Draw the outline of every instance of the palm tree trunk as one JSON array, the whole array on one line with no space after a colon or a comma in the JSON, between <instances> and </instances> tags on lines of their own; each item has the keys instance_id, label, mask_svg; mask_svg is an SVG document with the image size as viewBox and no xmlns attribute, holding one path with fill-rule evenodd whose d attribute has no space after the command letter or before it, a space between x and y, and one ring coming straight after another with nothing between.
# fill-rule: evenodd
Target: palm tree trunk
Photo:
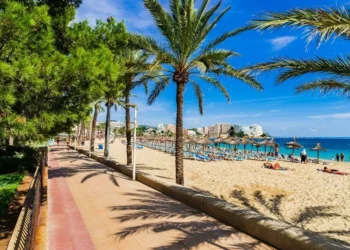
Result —
<instances>
[{"instance_id":1,"label":"palm tree trunk","mask_svg":"<svg viewBox=\"0 0 350 250\"><path fill-rule=\"evenodd\" d=\"M98 114L98 103L95 104L95 109L92 123L91 134L91 141L90 148L91 152L94 152L95 137L96 129L96 125Z\"/></svg>"},{"instance_id":2,"label":"palm tree trunk","mask_svg":"<svg viewBox=\"0 0 350 250\"><path fill-rule=\"evenodd\" d=\"M132 162L132 153L131 138L131 134L130 115L130 106L126 106L125 109L125 114L126 132L126 137L127 145L126 149L127 159L127 166L131 166ZM130 98L130 90L129 86L127 86L125 100L126 104L129 104Z\"/></svg>"},{"instance_id":3,"label":"palm tree trunk","mask_svg":"<svg viewBox=\"0 0 350 250\"><path fill-rule=\"evenodd\" d=\"M183 96L185 84L183 83L179 83L178 81L177 86L177 91L176 98L177 108L176 129L176 143L175 147L176 151L175 153L176 181L177 184L184 185L184 181L183 160Z\"/></svg>"},{"instance_id":4,"label":"palm tree trunk","mask_svg":"<svg viewBox=\"0 0 350 250\"><path fill-rule=\"evenodd\" d=\"M109 136L110 132L110 109L111 105L109 101L107 101L107 110L106 121L105 138L105 156L108 161L110 151L109 153L110 140Z\"/></svg>"}]
</instances>

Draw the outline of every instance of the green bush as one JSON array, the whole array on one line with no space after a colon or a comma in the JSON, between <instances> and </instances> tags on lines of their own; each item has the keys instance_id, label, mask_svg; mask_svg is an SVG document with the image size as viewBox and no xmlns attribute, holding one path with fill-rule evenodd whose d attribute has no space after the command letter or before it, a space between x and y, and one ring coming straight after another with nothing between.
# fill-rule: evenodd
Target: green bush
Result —
<instances>
[{"instance_id":1,"label":"green bush","mask_svg":"<svg viewBox=\"0 0 350 250\"><path fill-rule=\"evenodd\" d=\"M6 175L0 175L0 216L4 214L4 213L8 208L9 204L11 200L15 194L18 186L22 180L24 176L23 174L8 174Z\"/></svg>"},{"instance_id":2,"label":"green bush","mask_svg":"<svg viewBox=\"0 0 350 250\"><path fill-rule=\"evenodd\" d=\"M38 154L38 150L34 148L26 147L17 147L9 146L2 149L0 155L0 174L5 174L18 172L21 173L26 170L30 172L34 171L35 167L37 164Z\"/></svg>"}]
</instances>

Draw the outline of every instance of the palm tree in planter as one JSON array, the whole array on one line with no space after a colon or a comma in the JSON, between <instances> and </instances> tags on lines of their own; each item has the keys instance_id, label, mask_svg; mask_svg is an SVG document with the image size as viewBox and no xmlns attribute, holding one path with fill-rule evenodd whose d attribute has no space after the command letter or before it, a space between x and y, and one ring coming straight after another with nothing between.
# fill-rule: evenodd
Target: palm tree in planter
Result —
<instances>
[{"instance_id":1,"label":"palm tree in planter","mask_svg":"<svg viewBox=\"0 0 350 250\"><path fill-rule=\"evenodd\" d=\"M333 91L339 92L343 95L350 96L350 86L349 82L350 70L350 56L339 56L333 59L328 59L317 57L314 59L302 60L286 58L281 58L264 63L258 64L248 68L246 72L257 71L257 72L278 69L282 70L277 79L277 83L282 83L289 79L312 73L324 73L325 78L312 80L297 87L297 93L319 90L322 93L327 93ZM318 8L314 9L310 8L306 9L294 9L290 11L282 13L267 13L260 19L252 21L249 28L261 30L266 30L275 29L287 26L299 28L306 28L309 35L307 41L310 42L316 38L317 46L333 37L350 39L350 9L344 7L338 9L334 8L326 9Z\"/></svg>"},{"instance_id":2,"label":"palm tree in planter","mask_svg":"<svg viewBox=\"0 0 350 250\"><path fill-rule=\"evenodd\" d=\"M103 107L102 106L103 100L98 100L94 105L94 113L92 123L91 136L91 140L90 149L93 153L94 151L95 137L96 131L96 127L98 130L99 133L99 128L97 128L96 124L97 122L98 114L104 111ZM100 125L99 127L101 127Z\"/></svg>"},{"instance_id":3,"label":"palm tree in planter","mask_svg":"<svg viewBox=\"0 0 350 250\"><path fill-rule=\"evenodd\" d=\"M131 91L138 86L143 85L147 95L148 89L148 81L154 80L153 81L157 82L162 76L160 71L161 67L152 63L150 59L151 54L140 50L125 49L122 54L125 64L125 72L124 76L126 85L124 93L125 103L130 103ZM130 106L125 106L125 113L126 135L127 164L128 166L132 164L132 157L131 134L132 134L130 122Z\"/></svg>"},{"instance_id":4,"label":"palm tree in planter","mask_svg":"<svg viewBox=\"0 0 350 250\"><path fill-rule=\"evenodd\" d=\"M176 150L175 156L176 174L176 183L184 185L183 160L183 107L185 87L189 85L193 87L198 100L200 113L203 114L203 94L198 80L211 84L221 91L228 101L230 99L228 93L224 87L217 78L221 75L237 78L248 84L256 89L261 90L262 86L252 77L249 74L236 69L231 66L228 61L231 57L239 55L233 51L217 48L221 43L245 30L245 28L234 30L221 35L204 45L205 40L208 39L208 35L228 11L230 7L225 9L217 15L216 14L221 5L221 1L213 7L209 8L209 0L203 0L198 10L196 9L194 0L170 0L170 12L167 12L157 0L143 0L144 4L150 12L166 42L163 46L151 37L147 37L135 34L131 35L130 41L133 45L150 53L154 56L154 63L163 66L165 74L162 80L156 84L148 99L148 103L152 104L156 99L169 84L172 80L176 85L176 102L177 106L176 125L176 142L175 146Z\"/></svg>"}]
</instances>

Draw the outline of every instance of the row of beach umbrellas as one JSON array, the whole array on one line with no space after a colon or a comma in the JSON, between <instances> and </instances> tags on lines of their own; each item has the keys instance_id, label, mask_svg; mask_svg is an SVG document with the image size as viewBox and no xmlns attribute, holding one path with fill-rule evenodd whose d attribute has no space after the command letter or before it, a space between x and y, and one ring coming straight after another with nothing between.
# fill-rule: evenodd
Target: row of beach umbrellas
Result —
<instances>
[{"instance_id":1,"label":"row of beach umbrellas","mask_svg":"<svg viewBox=\"0 0 350 250\"><path fill-rule=\"evenodd\" d=\"M297 149L303 148L303 146L296 141L296 138L294 138L294 140L290 142L285 143L285 146L286 144L287 148L289 148L293 150L293 152L294 154L294 150ZM313 148L309 149L312 151L317 151L317 158L319 162L320 155L320 151L327 151L327 149L323 148L320 143L316 143L318 144Z\"/></svg>"},{"instance_id":2,"label":"row of beach umbrellas","mask_svg":"<svg viewBox=\"0 0 350 250\"><path fill-rule=\"evenodd\" d=\"M253 138L245 137L243 139L239 138L222 138L220 137L214 140L206 137L200 139L188 138L184 138L184 143L197 144L205 146L217 143L223 143L229 145L243 145L245 152L247 145L255 146L258 151L260 147L264 146L265 152L266 154L266 147L275 148L279 146L274 140L274 138L269 140L266 138L262 141L259 142L254 140ZM296 149L300 149L304 147L296 141L296 138L293 139L295 140L285 143L286 148L292 149L293 154ZM175 142L175 138L157 137L159 138L141 138L144 139L158 141L166 143L169 142ZM319 161L320 155L320 151L327 151L327 149L323 148L320 143L318 143L314 148L310 148L311 151L317 151L317 158Z\"/></svg>"}]
</instances>

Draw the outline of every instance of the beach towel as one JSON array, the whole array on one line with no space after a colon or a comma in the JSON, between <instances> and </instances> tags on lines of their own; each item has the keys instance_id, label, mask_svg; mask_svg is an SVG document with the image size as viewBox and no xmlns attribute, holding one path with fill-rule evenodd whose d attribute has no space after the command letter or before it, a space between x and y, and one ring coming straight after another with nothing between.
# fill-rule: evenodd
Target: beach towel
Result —
<instances>
[{"instance_id":1,"label":"beach towel","mask_svg":"<svg viewBox=\"0 0 350 250\"><path fill-rule=\"evenodd\" d=\"M349 173L344 172L340 172L336 170L330 171L326 171L322 169L316 169L319 171L332 174L341 175L349 175Z\"/></svg>"}]
</instances>

